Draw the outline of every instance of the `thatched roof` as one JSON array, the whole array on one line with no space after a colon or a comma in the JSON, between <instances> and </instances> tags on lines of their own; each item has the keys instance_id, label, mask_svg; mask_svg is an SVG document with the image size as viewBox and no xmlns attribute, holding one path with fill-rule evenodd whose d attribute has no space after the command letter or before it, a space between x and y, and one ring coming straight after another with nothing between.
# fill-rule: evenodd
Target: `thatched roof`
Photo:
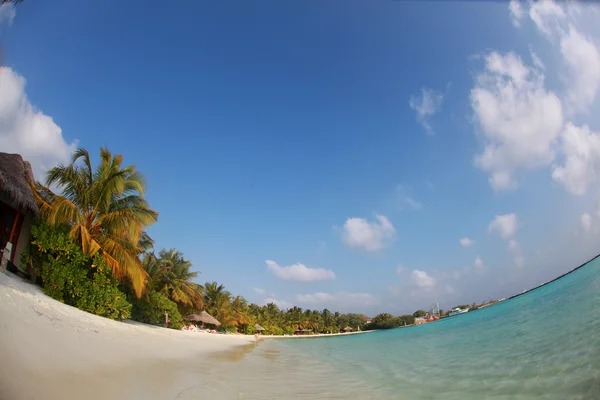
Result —
<instances>
[{"instance_id":1,"label":"thatched roof","mask_svg":"<svg viewBox=\"0 0 600 400\"><path fill-rule=\"evenodd\" d=\"M351 331L354 329L352 328L348 326L347 326L342 330L347 331Z\"/></svg>"},{"instance_id":2,"label":"thatched roof","mask_svg":"<svg viewBox=\"0 0 600 400\"><path fill-rule=\"evenodd\" d=\"M26 161L18 154L0 153L0 191L6 192L16 204L27 209L32 213L37 214L39 210L29 182L33 182L33 175L30 163Z\"/></svg>"},{"instance_id":3,"label":"thatched roof","mask_svg":"<svg viewBox=\"0 0 600 400\"><path fill-rule=\"evenodd\" d=\"M185 317L185 319L192 321L199 321L203 323L218 326L222 325L221 324L221 323L205 311L203 311L200 313L192 314Z\"/></svg>"},{"instance_id":4,"label":"thatched roof","mask_svg":"<svg viewBox=\"0 0 600 400\"><path fill-rule=\"evenodd\" d=\"M258 324L255 324L255 327L256 331L263 331L266 329L264 328Z\"/></svg>"}]
</instances>

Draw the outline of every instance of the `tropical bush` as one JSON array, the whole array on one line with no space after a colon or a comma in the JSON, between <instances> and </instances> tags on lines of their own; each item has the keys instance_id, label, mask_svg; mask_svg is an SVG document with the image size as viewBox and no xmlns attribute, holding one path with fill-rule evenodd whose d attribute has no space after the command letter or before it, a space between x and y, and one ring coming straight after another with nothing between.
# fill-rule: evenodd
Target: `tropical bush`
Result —
<instances>
[{"instance_id":1,"label":"tropical bush","mask_svg":"<svg viewBox=\"0 0 600 400\"><path fill-rule=\"evenodd\" d=\"M132 319L141 322L159 326L165 326L165 313L166 311L171 322L171 328L176 329L181 329L183 326L183 319L178 309L176 304L161 293L155 292L148 292L146 296L144 296L140 299L130 298L133 304L132 313Z\"/></svg>"},{"instance_id":2,"label":"tropical bush","mask_svg":"<svg viewBox=\"0 0 600 400\"><path fill-rule=\"evenodd\" d=\"M100 253L117 279L130 283L137 297L141 297L148 278L138 256L144 250L140 245L145 228L158 220L158 213L150 208L144 197L145 191L145 183L141 174L132 166L122 167L123 155L114 155L103 147L100 151L100 163L93 170L89 153L84 149L75 150L70 165L60 165L50 170L46 179L47 186L37 183L33 191L42 215L51 227L69 226L68 235L79 247L82 252L90 257ZM49 188L56 185L61 191L58 195Z\"/></svg>"},{"instance_id":3,"label":"tropical bush","mask_svg":"<svg viewBox=\"0 0 600 400\"><path fill-rule=\"evenodd\" d=\"M45 222L38 222L31 227L32 241L29 247L22 255L22 263L32 265L37 274L41 275L43 291L52 298L94 314L113 319L122 319L129 318L131 311L131 304L127 301L126 297L118 288L118 283L111 273L103 258L97 255L91 258L82 252L77 244L68 235L69 228L65 226L59 226L52 228Z\"/></svg>"}]
</instances>

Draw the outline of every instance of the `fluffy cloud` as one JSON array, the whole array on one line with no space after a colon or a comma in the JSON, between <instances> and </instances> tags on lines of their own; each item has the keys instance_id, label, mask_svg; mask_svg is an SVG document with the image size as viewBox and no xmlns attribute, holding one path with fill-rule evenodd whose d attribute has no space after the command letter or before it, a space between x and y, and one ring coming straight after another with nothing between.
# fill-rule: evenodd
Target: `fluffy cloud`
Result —
<instances>
[{"instance_id":1,"label":"fluffy cloud","mask_svg":"<svg viewBox=\"0 0 600 400\"><path fill-rule=\"evenodd\" d=\"M511 214L497 215L494 219L489 225L488 228L490 232L496 232L504 239L509 239L515 236L518 228L517 223L517 218L516 214L512 213Z\"/></svg>"},{"instance_id":2,"label":"fluffy cloud","mask_svg":"<svg viewBox=\"0 0 600 400\"><path fill-rule=\"evenodd\" d=\"M592 225L592 218L590 214L589 213L585 213L580 216L581 225L582 229L584 233L589 233L591 229Z\"/></svg>"},{"instance_id":3,"label":"fluffy cloud","mask_svg":"<svg viewBox=\"0 0 600 400\"><path fill-rule=\"evenodd\" d=\"M266 294L266 290L259 288L253 288L253 289L256 293L260 295L264 295Z\"/></svg>"},{"instance_id":4,"label":"fluffy cloud","mask_svg":"<svg viewBox=\"0 0 600 400\"><path fill-rule=\"evenodd\" d=\"M430 121L430 118L440 110L443 100L443 93L431 89L423 88L422 87L420 96L411 96L409 103L411 109L415 111L417 115L417 120L424 128L427 134L432 135L434 134Z\"/></svg>"},{"instance_id":5,"label":"fluffy cloud","mask_svg":"<svg viewBox=\"0 0 600 400\"><path fill-rule=\"evenodd\" d=\"M369 222L365 219L361 218L350 218L344 223L342 237L344 242L347 246L369 252L374 252L380 250L390 243L395 236L396 232L393 226L385 216L376 215L377 222Z\"/></svg>"},{"instance_id":6,"label":"fluffy cloud","mask_svg":"<svg viewBox=\"0 0 600 400\"><path fill-rule=\"evenodd\" d=\"M464 247L468 247L472 246L475 242L467 237L464 237L460 239L460 245Z\"/></svg>"},{"instance_id":7,"label":"fluffy cloud","mask_svg":"<svg viewBox=\"0 0 600 400\"><path fill-rule=\"evenodd\" d=\"M566 9L554 1L547 1L530 2L529 16L540 33L559 49L566 77L566 102L571 112L586 112L594 100L600 87L600 52L591 38L581 33L578 27L576 15L583 10L575 3L570 3Z\"/></svg>"},{"instance_id":8,"label":"fluffy cloud","mask_svg":"<svg viewBox=\"0 0 600 400\"><path fill-rule=\"evenodd\" d=\"M561 137L561 152L564 157L564 164L558 164L553 167L552 178L557 182L563 185L567 191L574 195L581 195L585 194L592 183L597 182L600 177L596 171L600 171L600 134L592 132L587 125L580 128L568 122Z\"/></svg>"},{"instance_id":9,"label":"fluffy cloud","mask_svg":"<svg viewBox=\"0 0 600 400\"><path fill-rule=\"evenodd\" d=\"M558 4L551 0L544 0L530 3L529 15L531 19L535 24L539 31L550 38L558 25L566 16L565 12Z\"/></svg>"},{"instance_id":10,"label":"fluffy cloud","mask_svg":"<svg viewBox=\"0 0 600 400\"><path fill-rule=\"evenodd\" d=\"M485 70L477 76L475 86L471 91L471 105L484 140L484 150L475 157L475 165L490 174L489 183L495 191L516 188L515 172L521 169L530 169L550 164L554 158L553 148L563 124L562 107L559 98L552 92L544 88L544 75L542 69L538 67L525 65L520 57L511 52L503 55L497 52L491 52L485 58Z\"/></svg>"},{"instance_id":11,"label":"fluffy cloud","mask_svg":"<svg viewBox=\"0 0 600 400\"><path fill-rule=\"evenodd\" d=\"M23 158L31 163L34 175L37 180L44 181L46 171L58 164L68 162L72 153L76 147L76 143L68 143L63 137L61 128L55 124L51 117L35 109L30 102L25 92L25 79L8 67L0 67L0 125L0 149L4 152L21 154Z\"/></svg>"},{"instance_id":12,"label":"fluffy cloud","mask_svg":"<svg viewBox=\"0 0 600 400\"><path fill-rule=\"evenodd\" d=\"M289 309L293 307L293 304L287 301L278 299L277 298L269 297L271 298L267 298L263 301L264 305L271 303L273 303L277 305L281 310Z\"/></svg>"},{"instance_id":13,"label":"fluffy cloud","mask_svg":"<svg viewBox=\"0 0 600 400\"><path fill-rule=\"evenodd\" d=\"M600 83L600 53L593 42L581 34L572 26L571 26L566 34L561 38L560 47L562 55L568 71L569 77L567 91L567 103L572 111L577 112L586 112L596 97Z\"/></svg>"},{"instance_id":14,"label":"fluffy cloud","mask_svg":"<svg viewBox=\"0 0 600 400\"><path fill-rule=\"evenodd\" d=\"M429 289L433 288L436 284L436 280L427 273L427 272L419 270L413 270L411 277L411 282L417 287L425 289Z\"/></svg>"},{"instance_id":15,"label":"fluffy cloud","mask_svg":"<svg viewBox=\"0 0 600 400\"><path fill-rule=\"evenodd\" d=\"M518 220L516 214L512 213L511 214L497 215L488 227L488 231L497 233L499 236L508 241L508 251L512 254L515 264L520 267L524 265L524 260L520 246L518 242L515 238L516 233L518 229Z\"/></svg>"},{"instance_id":16,"label":"fluffy cloud","mask_svg":"<svg viewBox=\"0 0 600 400\"><path fill-rule=\"evenodd\" d=\"M16 15L16 10L13 4L7 3L1 6L0 7L0 25L5 24L10 26L12 23Z\"/></svg>"},{"instance_id":17,"label":"fluffy cloud","mask_svg":"<svg viewBox=\"0 0 600 400\"><path fill-rule=\"evenodd\" d=\"M311 268L299 263L289 266L280 266L275 262L271 260L267 260L266 263L269 270L276 276L281 279L286 280L305 282L311 282L329 280L335 280L335 275L333 271L320 268Z\"/></svg>"},{"instance_id":18,"label":"fluffy cloud","mask_svg":"<svg viewBox=\"0 0 600 400\"><path fill-rule=\"evenodd\" d=\"M513 23L516 27L520 27L521 25L521 21L523 18L525 14L525 12L521 6L520 1L516 0L511 0L509 4L509 7L511 19Z\"/></svg>"},{"instance_id":19,"label":"fluffy cloud","mask_svg":"<svg viewBox=\"0 0 600 400\"><path fill-rule=\"evenodd\" d=\"M332 307L333 306L341 307L366 306L371 306L380 304L380 299L372 294L366 293L358 293L340 292L333 294L321 292L318 292L313 294L300 294L296 295L296 300L300 303L306 304Z\"/></svg>"}]
</instances>

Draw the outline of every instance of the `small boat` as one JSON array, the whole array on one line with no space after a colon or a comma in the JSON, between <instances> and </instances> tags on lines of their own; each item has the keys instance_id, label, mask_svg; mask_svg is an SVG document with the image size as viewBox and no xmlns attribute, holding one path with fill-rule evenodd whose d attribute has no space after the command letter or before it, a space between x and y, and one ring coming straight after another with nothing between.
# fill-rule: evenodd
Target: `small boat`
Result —
<instances>
[{"instance_id":1,"label":"small boat","mask_svg":"<svg viewBox=\"0 0 600 400\"><path fill-rule=\"evenodd\" d=\"M467 309L458 308L458 307L453 309L449 312L448 316L453 316L465 313L469 311L468 307Z\"/></svg>"}]
</instances>

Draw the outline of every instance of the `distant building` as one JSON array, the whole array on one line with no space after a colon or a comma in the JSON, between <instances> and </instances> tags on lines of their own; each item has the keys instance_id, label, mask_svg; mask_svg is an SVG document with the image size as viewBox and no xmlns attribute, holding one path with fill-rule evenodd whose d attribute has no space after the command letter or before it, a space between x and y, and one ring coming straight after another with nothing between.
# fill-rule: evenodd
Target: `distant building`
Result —
<instances>
[{"instance_id":1,"label":"distant building","mask_svg":"<svg viewBox=\"0 0 600 400\"><path fill-rule=\"evenodd\" d=\"M30 227L32 218L40 212L30 185L34 180L31 165L18 154L0 153L0 244L1 260L0 269L5 270L11 263L23 272L29 273L26 266L21 265L20 258L21 254L30 241Z\"/></svg>"}]
</instances>

